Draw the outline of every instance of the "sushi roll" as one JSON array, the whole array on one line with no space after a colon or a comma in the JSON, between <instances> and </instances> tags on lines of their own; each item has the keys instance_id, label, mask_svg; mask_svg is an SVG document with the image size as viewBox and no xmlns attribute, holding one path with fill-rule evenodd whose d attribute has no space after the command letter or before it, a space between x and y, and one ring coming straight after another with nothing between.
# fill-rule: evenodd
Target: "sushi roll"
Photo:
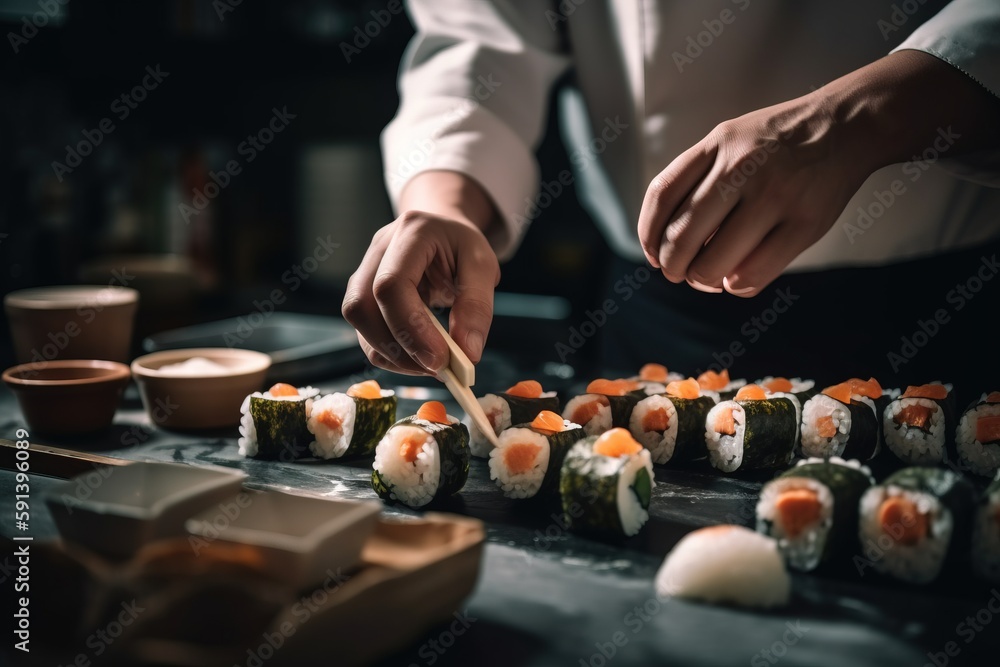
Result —
<instances>
[{"instance_id":1,"label":"sushi roll","mask_svg":"<svg viewBox=\"0 0 1000 667\"><path fill-rule=\"evenodd\" d=\"M646 363L640 370L638 375L630 379L638 384L640 389L648 395L661 394L664 392L667 384L673 381L683 380L684 376L675 372L670 372L666 366L656 363Z\"/></svg>"},{"instance_id":2,"label":"sushi roll","mask_svg":"<svg viewBox=\"0 0 1000 667\"><path fill-rule=\"evenodd\" d=\"M588 384L585 393L577 396L568 401L562 413L564 418L574 423L582 425L588 435L598 435L616 427L627 428L634 406L647 395L635 381L622 379L615 380L597 379Z\"/></svg>"},{"instance_id":3,"label":"sushi roll","mask_svg":"<svg viewBox=\"0 0 1000 667\"><path fill-rule=\"evenodd\" d=\"M777 377L773 376L767 376L754 383L763 388L769 394L788 394L792 395L799 401L800 405L805 405L803 404L819 392L816 386L815 381L810 379Z\"/></svg>"},{"instance_id":4,"label":"sushi roll","mask_svg":"<svg viewBox=\"0 0 1000 667\"><path fill-rule=\"evenodd\" d=\"M239 453L247 458L292 460L309 456L309 443L313 440L307 424L313 404L320 390L310 387L299 388L283 383L277 383L265 392L256 392L246 397L241 407L240 436L238 440Z\"/></svg>"},{"instance_id":5,"label":"sushi roll","mask_svg":"<svg viewBox=\"0 0 1000 667\"><path fill-rule=\"evenodd\" d=\"M559 403L556 391L544 392L540 383L532 380L519 382L505 391L498 394L487 394L477 400L494 428L496 437L513 424L523 424L532 421L538 413L544 410L559 412ZM465 422L470 432L470 448L472 456L488 458L493 445L469 419Z\"/></svg>"},{"instance_id":6,"label":"sushi roll","mask_svg":"<svg viewBox=\"0 0 1000 667\"><path fill-rule=\"evenodd\" d=\"M883 389L873 377L866 381L854 379L824 389L807 401L802 410L801 439L802 452L804 456L825 458L834 456L866 462L875 457L880 448L879 421L875 400L883 395Z\"/></svg>"},{"instance_id":7,"label":"sushi roll","mask_svg":"<svg viewBox=\"0 0 1000 667\"><path fill-rule=\"evenodd\" d=\"M865 491L874 483L869 470L856 461L845 461L837 456L826 459L813 458L800 461L798 465L763 486L756 509L757 530L775 539L786 561L794 569L809 571L840 553L857 551L858 514L859 502Z\"/></svg>"},{"instance_id":8,"label":"sushi roll","mask_svg":"<svg viewBox=\"0 0 1000 667\"><path fill-rule=\"evenodd\" d=\"M763 389L755 385L747 385L740 389L733 400L720 402L709 411L705 423L706 439L710 463L718 470L729 473L738 470L750 470L785 467L792 460L796 442L795 437L798 429L796 405L788 397L768 398Z\"/></svg>"},{"instance_id":9,"label":"sushi roll","mask_svg":"<svg viewBox=\"0 0 1000 667\"><path fill-rule=\"evenodd\" d=\"M607 537L633 536L638 533L647 520L652 491L655 486L654 476L650 454L624 428L614 428L599 436L589 436L573 445L563 463L560 476L560 495L566 522L571 530Z\"/></svg>"},{"instance_id":10,"label":"sushi roll","mask_svg":"<svg viewBox=\"0 0 1000 667\"><path fill-rule=\"evenodd\" d=\"M703 391L715 397L717 402L723 400L731 400L739 389L747 385L746 379L738 379L732 380L727 369L723 369L722 371L717 373L710 370L704 372L698 376L697 380Z\"/></svg>"},{"instance_id":11,"label":"sushi roll","mask_svg":"<svg viewBox=\"0 0 1000 667\"><path fill-rule=\"evenodd\" d=\"M1000 583L1000 474L986 490L977 509L974 521L972 546L973 568L976 575L992 583Z\"/></svg>"},{"instance_id":12,"label":"sushi roll","mask_svg":"<svg viewBox=\"0 0 1000 667\"><path fill-rule=\"evenodd\" d=\"M466 426L447 414L442 403L433 401L422 404L415 416L402 419L389 428L376 447L371 482L376 493L385 500L394 500L414 508L423 507L433 500L445 498L461 490L467 481L469 466L469 434Z\"/></svg>"},{"instance_id":13,"label":"sushi roll","mask_svg":"<svg viewBox=\"0 0 1000 667\"><path fill-rule=\"evenodd\" d=\"M878 571L909 583L924 584L934 581L949 562L954 569L961 572L969 555L970 530L976 497L973 486L960 475L950 470L932 467L910 467L901 470L888 477L884 482L867 490L860 501L859 538L868 563Z\"/></svg>"},{"instance_id":14,"label":"sushi roll","mask_svg":"<svg viewBox=\"0 0 1000 667\"><path fill-rule=\"evenodd\" d=\"M682 381L672 381L666 386L664 395L653 395L640 400L632 411L629 422L629 430L634 438L649 450L654 463L687 462L703 459L708 456L704 426L707 415L715 404L715 399L703 394L696 380L690 378Z\"/></svg>"},{"instance_id":15,"label":"sushi roll","mask_svg":"<svg viewBox=\"0 0 1000 667\"><path fill-rule=\"evenodd\" d=\"M541 411L531 423L512 427L500 434L499 445L491 451L489 461L490 475L507 498L529 498L539 495L558 492L561 466L571 446L586 435L581 426L564 420L559 414L549 411Z\"/></svg>"},{"instance_id":16,"label":"sushi roll","mask_svg":"<svg viewBox=\"0 0 1000 667\"><path fill-rule=\"evenodd\" d=\"M790 600L791 582L775 540L741 526L733 525L717 525L696 530L683 537L673 548L658 571L655 580L656 593L660 598L675 597L716 603L727 603L756 608L771 608L786 605Z\"/></svg>"},{"instance_id":17,"label":"sushi roll","mask_svg":"<svg viewBox=\"0 0 1000 667\"><path fill-rule=\"evenodd\" d=\"M883 436L888 449L905 465L921 465L940 464L946 459L955 434L954 411L954 400L950 385L935 383L908 387L899 397L888 404L882 414Z\"/></svg>"},{"instance_id":18,"label":"sushi roll","mask_svg":"<svg viewBox=\"0 0 1000 667\"><path fill-rule=\"evenodd\" d=\"M318 458L327 459L371 455L379 441L396 419L397 398L392 390L383 390L374 379L350 386L346 393L330 394L314 400L306 425L313 438L309 450Z\"/></svg>"},{"instance_id":19,"label":"sushi roll","mask_svg":"<svg viewBox=\"0 0 1000 667\"><path fill-rule=\"evenodd\" d=\"M958 424L956 436L956 447L960 465L963 470L968 470L982 476L993 477L1000 468L1000 392L993 392L989 394L984 394L964 412Z\"/></svg>"}]
</instances>

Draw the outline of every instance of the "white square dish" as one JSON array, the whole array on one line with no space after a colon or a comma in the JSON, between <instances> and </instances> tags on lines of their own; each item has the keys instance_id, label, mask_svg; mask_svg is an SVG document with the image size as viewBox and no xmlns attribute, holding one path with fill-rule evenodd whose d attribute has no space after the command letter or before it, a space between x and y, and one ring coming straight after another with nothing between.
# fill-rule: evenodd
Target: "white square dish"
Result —
<instances>
[{"instance_id":1,"label":"white square dish","mask_svg":"<svg viewBox=\"0 0 1000 667\"><path fill-rule=\"evenodd\" d=\"M359 563L362 546L375 527L382 505L376 501L348 501L302 496L278 492L247 493L234 517L215 510L207 510L186 522L188 533L201 539L208 548L213 543L253 547L263 569L272 576L300 590L315 586L349 571Z\"/></svg>"},{"instance_id":2,"label":"white square dish","mask_svg":"<svg viewBox=\"0 0 1000 667\"><path fill-rule=\"evenodd\" d=\"M75 477L45 494L45 501L62 537L103 555L115 558L128 558L145 544L161 538L185 535L184 523L187 518L239 492L246 477L244 473L225 468L149 462L136 462L125 465L100 469Z\"/></svg>"}]
</instances>

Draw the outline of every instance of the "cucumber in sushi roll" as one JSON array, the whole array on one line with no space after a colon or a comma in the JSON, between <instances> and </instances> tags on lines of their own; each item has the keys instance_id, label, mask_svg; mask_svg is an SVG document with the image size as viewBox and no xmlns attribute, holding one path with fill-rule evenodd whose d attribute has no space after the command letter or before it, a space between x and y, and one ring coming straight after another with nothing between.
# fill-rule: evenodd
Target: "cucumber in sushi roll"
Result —
<instances>
[{"instance_id":1,"label":"cucumber in sushi roll","mask_svg":"<svg viewBox=\"0 0 1000 667\"><path fill-rule=\"evenodd\" d=\"M947 458L955 433L954 415L955 411L954 400L950 385L933 383L916 386L909 386L903 394L888 404L882 413L883 436L888 449L903 463L909 465L923 465L940 464Z\"/></svg>"},{"instance_id":2,"label":"cucumber in sushi roll","mask_svg":"<svg viewBox=\"0 0 1000 667\"><path fill-rule=\"evenodd\" d=\"M588 435L598 435L616 427L628 428L633 407L647 395L636 381L621 379L616 380L598 379L591 382L586 389L586 393L577 396L568 401L562 413L564 418L574 423L582 425Z\"/></svg>"},{"instance_id":3,"label":"cucumber in sushi roll","mask_svg":"<svg viewBox=\"0 0 1000 667\"><path fill-rule=\"evenodd\" d=\"M863 462L871 460L880 450L879 419L875 400L883 395L883 389L873 377L866 381L853 379L827 388L807 401L802 410L801 439L802 452L804 456L825 458L835 456L847 459L856 459Z\"/></svg>"},{"instance_id":4,"label":"cucumber in sushi roll","mask_svg":"<svg viewBox=\"0 0 1000 667\"><path fill-rule=\"evenodd\" d=\"M523 424L532 421L538 413L544 410L558 412L559 403L556 391L544 392L540 383L533 380L519 382L502 393L485 395L477 400L494 429L494 434L499 437L502 432L514 424ZM473 456L484 458L489 457L493 445L470 419L465 422L470 432L470 449Z\"/></svg>"},{"instance_id":5,"label":"cucumber in sushi roll","mask_svg":"<svg viewBox=\"0 0 1000 667\"><path fill-rule=\"evenodd\" d=\"M782 554L791 567L809 572L839 553L857 551L858 514L859 502L863 494L873 483L870 471L857 461L845 461L837 456L829 459L810 458L802 461L796 466L764 485L756 508L757 530L775 539Z\"/></svg>"},{"instance_id":6,"label":"cucumber in sushi roll","mask_svg":"<svg viewBox=\"0 0 1000 667\"><path fill-rule=\"evenodd\" d=\"M599 436L589 436L573 445L563 463L560 476L560 495L566 522L571 530L607 537L631 536L637 534L648 519L648 510L655 481L650 455L624 428L614 428Z\"/></svg>"},{"instance_id":7,"label":"cucumber in sushi roll","mask_svg":"<svg viewBox=\"0 0 1000 667\"><path fill-rule=\"evenodd\" d=\"M708 456L704 424L708 413L715 404L715 399L703 394L696 380L690 379L670 382L665 388L665 394L649 396L639 401L632 411L629 422L629 430L634 438L649 450L654 463L687 462L703 459Z\"/></svg>"},{"instance_id":8,"label":"cucumber in sushi roll","mask_svg":"<svg viewBox=\"0 0 1000 667\"><path fill-rule=\"evenodd\" d=\"M727 368L717 372L710 370L704 372L698 376L697 380L700 386L705 393L715 398L716 402L724 400L731 400L735 395L739 389L747 385L746 379L731 379Z\"/></svg>"},{"instance_id":9,"label":"cucumber in sushi roll","mask_svg":"<svg viewBox=\"0 0 1000 667\"><path fill-rule=\"evenodd\" d=\"M529 498L558 491L561 466L571 446L586 435L583 428L579 425L566 421L555 412L541 411L531 423L512 427L502 432L499 438L499 446L491 450L489 462L490 475L507 498Z\"/></svg>"},{"instance_id":10,"label":"cucumber in sushi roll","mask_svg":"<svg viewBox=\"0 0 1000 667\"><path fill-rule=\"evenodd\" d=\"M993 477L1000 469L1000 391L983 395L964 412L958 424L956 435L956 448L961 467L982 476Z\"/></svg>"},{"instance_id":11,"label":"cucumber in sushi roll","mask_svg":"<svg viewBox=\"0 0 1000 667\"><path fill-rule=\"evenodd\" d=\"M443 405L435 400L423 404L415 416L403 418L391 426L376 447L371 482L376 493L385 500L394 500L415 508L425 506L433 500L445 498L461 490L467 481L469 466L469 434L466 426L447 414Z\"/></svg>"},{"instance_id":12,"label":"cucumber in sushi roll","mask_svg":"<svg viewBox=\"0 0 1000 667\"><path fill-rule=\"evenodd\" d=\"M318 458L331 459L371 455L379 441L396 420L397 398L392 390L383 390L373 379L350 386L346 393L334 393L314 400L306 426L313 437L309 450Z\"/></svg>"},{"instance_id":13,"label":"cucumber in sushi roll","mask_svg":"<svg viewBox=\"0 0 1000 667\"><path fill-rule=\"evenodd\" d=\"M793 457L798 429L796 404L787 397L767 398L763 389L755 385L747 385L739 390L733 400L720 402L709 411L705 423L706 438L710 464L722 472L786 467Z\"/></svg>"},{"instance_id":14,"label":"cucumber in sushi roll","mask_svg":"<svg viewBox=\"0 0 1000 667\"><path fill-rule=\"evenodd\" d=\"M959 474L943 468L925 467L910 467L901 470L888 477L884 482L867 490L860 501L859 538L866 558L863 562L878 571L908 583L923 584L933 582L948 565L959 571L966 566L969 554L970 532L976 496L973 486Z\"/></svg>"},{"instance_id":15,"label":"cucumber in sushi roll","mask_svg":"<svg viewBox=\"0 0 1000 667\"><path fill-rule=\"evenodd\" d=\"M280 460L292 460L309 456L309 447L312 437L306 425L314 402L320 391L311 387L298 388L284 383L277 383L265 392L256 392L246 397L241 407L240 436L238 440L239 451L242 456L260 459Z\"/></svg>"},{"instance_id":16,"label":"cucumber in sushi roll","mask_svg":"<svg viewBox=\"0 0 1000 667\"><path fill-rule=\"evenodd\" d=\"M1000 583L1000 474L985 491L975 515L972 546L973 567L976 575L992 583Z\"/></svg>"}]
</instances>

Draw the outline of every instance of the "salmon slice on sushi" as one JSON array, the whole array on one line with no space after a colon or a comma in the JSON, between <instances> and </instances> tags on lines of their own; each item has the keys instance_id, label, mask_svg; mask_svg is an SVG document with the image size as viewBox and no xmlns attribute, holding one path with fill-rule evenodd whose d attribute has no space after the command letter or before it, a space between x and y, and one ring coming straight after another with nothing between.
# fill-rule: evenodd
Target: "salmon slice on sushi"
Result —
<instances>
[{"instance_id":1,"label":"salmon slice on sushi","mask_svg":"<svg viewBox=\"0 0 1000 667\"><path fill-rule=\"evenodd\" d=\"M309 450L317 457L323 459L334 459L372 455L377 444L396 420L397 398L391 390L382 389L376 381L370 380L352 385L345 393L333 393L314 400L306 425L313 438Z\"/></svg>"},{"instance_id":2,"label":"salmon slice on sushi","mask_svg":"<svg viewBox=\"0 0 1000 667\"><path fill-rule=\"evenodd\" d=\"M652 395L640 400L633 409L629 421L629 430L633 437L649 450L654 463L663 464L670 462L681 463L704 459L708 456L704 424L708 413L715 404L715 398L703 393L695 378L675 380L667 384L662 395Z\"/></svg>"},{"instance_id":3,"label":"salmon slice on sushi","mask_svg":"<svg viewBox=\"0 0 1000 667\"><path fill-rule=\"evenodd\" d=\"M717 402L724 400L731 400L739 389L747 385L746 379L731 379L727 368L718 372L710 370L704 372L698 376L697 380L703 391L710 395L714 396Z\"/></svg>"},{"instance_id":4,"label":"salmon slice on sushi","mask_svg":"<svg viewBox=\"0 0 1000 667\"><path fill-rule=\"evenodd\" d=\"M506 497L521 499L554 493L558 491L561 466L571 446L586 435L581 426L564 420L559 414L549 411L541 411L531 423L510 427L499 436L499 446L492 449L489 460L490 476Z\"/></svg>"},{"instance_id":5,"label":"salmon slice on sushi","mask_svg":"<svg viewBox=\"0 0 1000 667\"><path fill-rule=\"evenodd\" d=\"M729 473L739 470L755 470L786 467L793 457L798 429L796 404L788 397L768 398L765 391L757 385L746 385L739 390L734 399L720 402L709 411L705 421L706 442L710 463L718 470Z\"/></svg>"},{"instance_id":6,"label":"salmon slice on sushi","mask_svg":"<svg viewBox=\"0 0 1000 667\"><path fill-rule=\"evenodd\" d=\"M573 423L582 425L588 435L598 435L615 427L628 428L633 407L646 396L637 381L623 379L612 380L604 379L597 379L588 384L585 393L570 399L563 410L563 417Z\"/></svg>"},{"instance_id":7,"label":"salmon slice on sushi","mask_svg":"<svg viewBox=\"0 0 1000 667\"><path fill-rule=\"evenodd\" d=\"M875 457L880 448L879 423L876 400L883 396L883 389L873 377L866 381L855 378L824 389L804 403L802 410L801 437L802 454L807 457L829 458L833 456L865 462Z\"/></svg>"},{"instance_id":8,"label":"salmon slice on sushi","mask_svg":"<svg viewBox=\"0 0 1000 667\"><path fill-rule=\"evenodd\" d=\"M307 425L314 401L319 395L319 390L312 387L297 387L284 383L277 383L264 392L256 392L246 397L241 407L241 418L238 443L240 454L246 457L273 460L292 460L310 456L309 447L312 437Z\"/></svg>"},{"instance_id":9,"label":"salmon slice on sushi","mask_svg":"<svg viewBox=\"0 0 1000 667\"><path fill-rule=\"evenodd\" d=\"M950 384L933 383L908 387L901 395L886 406L882 415L882 433L887 448L897 459L907 465L922 465L941 464L948 456L948 451L952 446L956 425L954 421L955 406Z\"/></svg>"},{"instance_id":10,"label":"salmon slice on sushi","mask_svg":"<svg viewBox=\"0 0 1000 667\"><path fill-rule=\"evenodd\" d=\"M467 480L469 468L468 428L457 419L447 414L444 405L435 400L423 404L414 416L401 419L391 426L376 447L371 482L376 493L385 500L396 501L413 508L424 507L433 501L446 498L460 491Z\"/></svg>"},{"instance_id":11,"label":"salmon slice on sushi","mask_svg":"<svg viewBox=\"0 0 1000 667\"><path fill-rule=\"evenodd\" d=\"M489 394L477 399L492 426L497 437L506 429L515 424L523 424L532 421L538 413L544 410L558 412L560 405L555 391L545 392L539 382L533 380L519 381L504 392ZM465 420L470 432L470 450L473 457L488 458L494 445L480 431L471 420Z\"/></svg>"},{"instance_id":12,"label":"salmon slice on sushi","mask_svg":"<svg viewBox=\"0 0 1000 667\"><path fill-rule=\"evenodd\" d=\"M666 365L655 363L647 363L640 368L638 375L628 379L637 383L639 388L648 395L661 394L665 391L666 386L671 382L683 380L684 376L676 372L669 371Z\"/></svg>"},{"instance_id":13,"label":"salmon slice on sushi","mask_svg":"<svg viewBox=\"0 0 1000 667\"><path fill-rule=\"evenodd\" d=\"M956 448L961 468L982 476L993 477L1000 469L1000 391L983 395L966 410L959 421L956 434Z\"/></svg>"}]
</instances>

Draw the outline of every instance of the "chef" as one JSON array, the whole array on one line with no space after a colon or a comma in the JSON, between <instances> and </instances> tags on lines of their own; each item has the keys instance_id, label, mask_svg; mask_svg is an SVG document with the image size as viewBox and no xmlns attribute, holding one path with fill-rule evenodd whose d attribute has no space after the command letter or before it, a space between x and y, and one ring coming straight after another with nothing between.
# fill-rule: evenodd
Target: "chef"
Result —
<instances>
[{"instance_id":1,"label":"chef","mask_svg":"<svg viewBox=\"0 0 1000 667\"><path fill-rule=\"evenodd\" d=\"M733 368L742 376L800 372L833 379L854 375L927 382L974 363L991 344L990 312L1000 294L995 255L1000 237L1000 21L1000 1L983 0L805 3L788 0L590 0L477 2L458 0L412 0L407 8L417 30L400 68L400 109L382 135L386 181L398 217L377 232L350 284L342 307L371 363L399 373L432 374L447 363L447 348L431 327L420 301L451 306L450 333L473 361L479 360L489 332L500 263L511 256L551 187L540 193L535 155L550 102L555 104L574 168L575 191L613 248L608 285L625 276L653 275L627 301L619 297L601 332L607 366L626 372L651 359L693 370Z\"/></svg>"}]
</instances>

